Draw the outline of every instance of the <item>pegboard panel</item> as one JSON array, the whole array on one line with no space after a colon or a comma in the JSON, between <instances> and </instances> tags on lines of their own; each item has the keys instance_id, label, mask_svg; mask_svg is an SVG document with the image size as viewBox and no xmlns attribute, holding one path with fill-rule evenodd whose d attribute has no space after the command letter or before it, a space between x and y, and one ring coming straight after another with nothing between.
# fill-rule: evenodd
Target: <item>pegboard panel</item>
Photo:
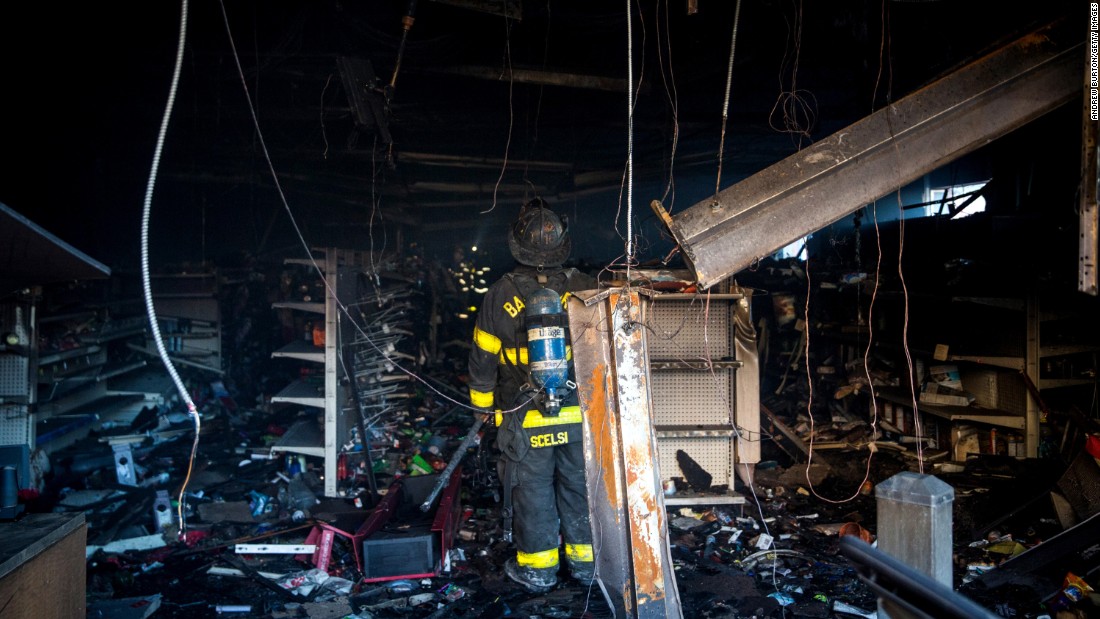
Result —
<instances>
[{"instance_id":1,"label":"pegboard panel","mask_svg":"<svg viewBox=\"0 0 1100 619\"><path fill-rule=\"evenodd\" d=\"M13 351L0 352L0 397L28 397L30 388L29 381L29 358L21 352ZM32 313L29 305L16 303L2 303L0 307L0 334L14 333L19 339L24 351L33 344L30 340L32 331L30 323Z\"/></svg>"},{"instance_id":2,"label":"pegboard panel","mask_svg":"<svg viewBox=\"0 0 1100 619\"><path fill-rule=\"evenodd\" d=\"M658 298L649 304L647 343L650 359L719 359L732 356L731 347L731 301L723 300L707 303L704 295L694 300L671 300Z\"/></svg>"},{"instance_id":3,"label":"pegboard panel","mask_svg":"<svg viewBox=\"0 0 1100 619\"><path fill-rule=\"evenodd\" d=\"M29 388L29 359L21 355L0 353L0 397L28 397Z\"/></svg>"},{"instance_id":4,"label":"pegboard panel","mask_svg":"<svg viewBox=\"0 0 1100 619\"><path fill-rule=\"evenodd\" d=\"M25 405L17 404L0 404L0 445L16 445L25 444L34 447L32 439L33 421L33 416L29 414Z\"/></svg>"},{"instance_id":5,"label":"pegboard panel","mask_svg":"<svg viewBox=\"0 0 1100 619\"><path fill-rule=\"evenodd\" d=\"M733 403L733 383L730 369L717 369L713 371L685 369L650 370L655 425L661 426L674 425L729 425Z\"/></svg>"},{"instance_id":6,"label":"pegboard panel","mask_svg":"<svg viewBox=\"0 0 1100 619\"><path fill-rule=\"evenodd\" d=\"M685 477L679 466L676 454L678 450L683 450L698 464L713 477L712 485L732 485L732 473L731 464L734 460L733 445L733 437L659 437L657 443L662 483L674 477Z\"/></svg>"}]
</instances>

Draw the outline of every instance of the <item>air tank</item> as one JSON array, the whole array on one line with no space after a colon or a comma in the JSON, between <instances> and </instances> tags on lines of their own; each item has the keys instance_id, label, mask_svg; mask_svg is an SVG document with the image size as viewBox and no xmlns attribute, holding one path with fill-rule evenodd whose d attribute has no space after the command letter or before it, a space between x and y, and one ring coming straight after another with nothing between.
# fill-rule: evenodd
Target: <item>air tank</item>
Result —
<instances>
[{"instance_id":1,"label":"air tank","mask_svg":"<svg viewBox=\"0 0 1100 619\"><path fill-rule=\"evenodd\" d=\"M545 393L545 401L544 414L555 415L560 411L562 391L569 381L566 351L566 316L562 309L560 296L553 289L543 288L530 295L526 302L525 322L527 331L529 370L532 382Z\"/></svg>"}]
</instances>

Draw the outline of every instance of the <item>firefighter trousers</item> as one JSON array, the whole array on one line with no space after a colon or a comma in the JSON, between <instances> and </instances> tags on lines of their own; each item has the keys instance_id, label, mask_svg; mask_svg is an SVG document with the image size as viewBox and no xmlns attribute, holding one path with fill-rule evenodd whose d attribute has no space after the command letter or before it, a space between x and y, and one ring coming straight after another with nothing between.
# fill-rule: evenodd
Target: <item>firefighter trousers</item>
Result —
<instances>
[{"instance_id":1,"label":"firefighter trousers","mask_svg":"<svg viewBox=\"0 0 1100 619\"><path fill-rule=\"evenodd\" d=\"M514 467L510 475L501 479L511 478L514 516L514 538L517 548L517 564L527 568L557 572L559 565L559 531L564 541L566 557L574 575L592 572L592 538L586 490L583 445L581 440L572 440L567 444L528 449L518 461L506 458L506 466ZM580 439L579 427L577 432L569 433Z\"/></svg>"}]
</instances>

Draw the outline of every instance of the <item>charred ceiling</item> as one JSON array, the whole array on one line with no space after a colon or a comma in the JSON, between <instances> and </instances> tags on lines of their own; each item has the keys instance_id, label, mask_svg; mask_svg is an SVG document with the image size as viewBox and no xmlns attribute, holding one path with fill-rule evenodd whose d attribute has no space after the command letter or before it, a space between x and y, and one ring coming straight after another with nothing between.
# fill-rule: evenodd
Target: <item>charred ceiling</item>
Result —
<instances>
[{"instance_id":1,"label":"charred ceiling","mask_svg":"<svg viewBox=\"0 0 1100 619\"><path fill-rule=\"evenodd\" d=\"M636 82L633 133L634 171L642 206L668 192L673 209L688 206L714 186L736 2L653 0L632 3L628 54L626 3L519 0L498 3L451 0L323 2L190 1L184 64L160 173L160 221L192 247L240 246L251 252L266 252L294 241L271 171L290 206L319 244L349 241L384 222L459 234L500 224L522 200L537 195L570 208L591 227L614 228L628 149L627 59ZM3 8L4 62L13 95L4 100L4 131L18 160L4 171L0 199L95 253L132 256L131 244L103 241L121 226L137 229L141 197L170 82L180 19L179 5L157 3L153 6L78 5L61 12L27 6ZM721 183L723 188L811 144L1059 11L1059 2L1008 12L995 3L908 2L857 0L825 3L743 0L737 32Z\"/></svg>"}]
</instances>

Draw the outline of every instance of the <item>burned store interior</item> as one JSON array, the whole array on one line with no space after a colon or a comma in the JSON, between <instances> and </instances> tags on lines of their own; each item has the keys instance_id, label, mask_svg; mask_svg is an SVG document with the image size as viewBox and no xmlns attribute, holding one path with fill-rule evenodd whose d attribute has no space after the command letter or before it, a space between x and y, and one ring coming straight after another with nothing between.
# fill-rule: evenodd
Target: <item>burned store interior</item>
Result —
<instances>
[{"instance_id":1,"label":"burned store interior","mask_svg":"<svg viewBox=\"0 0 1100 619\"><path fill-rule=\"evenodd\" d=\"M7 3L0 11L4 164L0 189L0 617L351 619L420 618L1076 618L1100 616L1100 308L1098 293L1097 3L1083 2L708 0L396 0L287 2L190 1L98 4Z\"/></svg>"}]
</instances>

